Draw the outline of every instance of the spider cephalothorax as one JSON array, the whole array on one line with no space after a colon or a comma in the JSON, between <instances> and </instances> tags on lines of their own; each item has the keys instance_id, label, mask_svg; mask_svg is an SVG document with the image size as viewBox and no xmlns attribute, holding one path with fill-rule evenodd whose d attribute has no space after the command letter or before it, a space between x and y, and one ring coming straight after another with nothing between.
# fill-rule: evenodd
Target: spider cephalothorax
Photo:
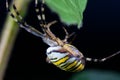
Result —
<instances>
[{"instance_id":1,"label":"spider cephalothorax","mask_svg":"<svg viewBox=\"0 0 120 80\"><path fill-rule=\"evenodd\" d=\"M42 4L41 2L41 12L42 14L40 16L39 11L40 11L38 7L38 0L35 0L35 10L37 14L38 19L40 23L40 27L42 28L43 32L43 33L37 30L29 25L25 22L22 21L22 18L17 10L16 6L13 3L13 8L15 12L18 17L15 16L10 10L8 5L8 1L6 0L6 7L11 16L15 21L16 22L17 22L19 26L27 31L32 34L38 37L42 38L43 42L47 44L48 46L49 44L49 47L46 52L47 56L47 62L52 63L61 69L67 71L75 72L83 70L85 65L85 61L102 62L120 53L120 51L109 56L101 59L95 59L84 57L82 53L75 47L67 42L67 40L70 36L65 28L63 28L66 34L65 39L62 40L58 37L57 37L51 32L50 27L55 25L54 24L57 22L56 20L48 23L45 22L45 15L43 13L44 13L44 9L43 4L44 6L45 2L44 0L41 0Z\"/></svg>"}]
</instances>

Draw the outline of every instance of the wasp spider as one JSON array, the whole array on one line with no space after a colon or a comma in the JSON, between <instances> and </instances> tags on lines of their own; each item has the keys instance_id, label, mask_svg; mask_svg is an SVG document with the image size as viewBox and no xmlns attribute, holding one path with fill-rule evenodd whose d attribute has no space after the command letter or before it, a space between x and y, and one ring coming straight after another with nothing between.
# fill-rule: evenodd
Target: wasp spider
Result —
<instances>
[{"instance_id":1,"label":"wasp spider","mask_svg":"<svg viewBox=\"0 0 120 80\"><path fill-rule=\"evenodd\" d=\"M30 33L38 37L42 38L43 42L50 46L46 51L47 59L46 57L47 62L54 64L56 66L62 70L73 72L77 72L83 70L85 66L85 62L88 61L98 62L102 62L120 53L120 51L117 52L107 57L100 59L95 59L84 57L82 53L75 47L67 42L67 40L70 36L65 28L63 28L66 34L65 38L66 39L62 40L54 35L51 31L49 27L53 25L57 22L56 20L48 23L45 22L45 18L44 11L45 0L41 0L41 9L39 9L38 4L38 0L35 0L35 10L37 14L37 17L40 23L40 25L41 29L42 27L43 33L37 30L31 26L27 24L28 23L22 21L22 17L21 16L17 10L16 6L14 5L16 4L13 4L13 8L17 16L16 16L11 12L9 8L8 1L6 0L6 7L10 15L14 20L14 21L18 23L19 27L24 29ZM41 12L41 14L38 13Z\"/></svg>"}]
</instances>

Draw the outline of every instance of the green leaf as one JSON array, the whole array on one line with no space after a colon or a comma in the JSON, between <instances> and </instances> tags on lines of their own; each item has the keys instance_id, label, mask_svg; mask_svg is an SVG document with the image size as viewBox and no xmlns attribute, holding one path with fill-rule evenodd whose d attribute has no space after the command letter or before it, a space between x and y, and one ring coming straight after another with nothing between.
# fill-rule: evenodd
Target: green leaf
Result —
<instances>
[{"instance_id":1,"label":"green leaf","mask_svg":"<svg viewBox=\"0 0 120 80\"><path fill-rule=\"evenodd\" d=\"M69 80L120 80L120 73L119 73L112 71L98 70L85 70L82 72L75 73L73 76L71 76Z\"/></svg>"},{"instance_id":2,"label":"green leaf","mask_svg":"<svg viewBox=\"0 0 120 80\"><path fill-rule=\"evenodd\" d=\"M87 0L45 0L48 7L52 10L59 15L60 20L64 23L68 24L69 25L73 24L78 25L78 28L82 27L80 26L82 23L83 17L83 13L86 7Z\"/></svg>"}]
</instances>

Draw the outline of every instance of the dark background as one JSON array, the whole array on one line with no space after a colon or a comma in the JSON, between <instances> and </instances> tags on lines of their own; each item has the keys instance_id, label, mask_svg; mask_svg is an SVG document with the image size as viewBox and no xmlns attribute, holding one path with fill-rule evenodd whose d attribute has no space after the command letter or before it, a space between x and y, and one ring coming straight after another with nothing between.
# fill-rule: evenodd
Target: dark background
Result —
<instances>
[{"instance_id":1,"label":"dark background","mask_svg":"<svg viewBox=\"0 0 120 80\"><path fill-rule=\"evenodd\" d=\"M74 45L87 57L97 58L101 58L107 56L116 52L120 50L120 1L118 0L89 0L85 11L84 14L83 26L79 31L76 26L74 26L66 27L70 33L75 32L76 32L76 36L77 35L75 39L72 43ZM9 62L4 79L5 80L38 80L42 79L47 80L69 80L70 76L71 76L75 73L71 73L63 71L59 69L55 66L46 62L46 56L45 52L48 47L49 46L42 42L41 38L36 37L34 36L22 29L20 29L14 45L14 47L11 54ZM102 63L97 63L87 62L84 70L94 69L105 70L120 72L120 64L119 59L120 61L120 55L110 59L109 60ZM38 23L36 15L34 9L34 2L32 2L29 9L28 14L25 19L27 23L33 26L39 30L41 30ZM4 21L7 13L6 14L5 4L5 0L0 0L0 26L3 26ZM65 37L64 31L63 31L61 26L65 25L60 23L57 23L55 27L52 28L52 30L55 34L61 38ZM59 19L57 15L49 10L46 6L45 8L46 12L46 21L49 22L56 19L59 21ZM1 27L0 28L1 31L2 27Z\"/></svg>"}]
</instances>

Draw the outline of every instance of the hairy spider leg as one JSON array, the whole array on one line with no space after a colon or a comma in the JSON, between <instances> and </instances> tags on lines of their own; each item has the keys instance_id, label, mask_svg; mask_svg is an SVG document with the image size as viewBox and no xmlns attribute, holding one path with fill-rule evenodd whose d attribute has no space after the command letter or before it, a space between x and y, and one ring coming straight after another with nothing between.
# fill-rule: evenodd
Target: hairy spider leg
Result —
<instances>
[{"instance_id":1,"label":"hairy spider leg","mask_svg":"<svg viewBox=\"0 0 120 80\"><path fill-rule=\"evenodd\" d=\"M40 26L43 28L44 28L44 27L46 24L44 11L45 10L44 7L45 1L43 0L41 0L41 7L40 8L42 9L39 9L38 2L38 0L35 0L35 9L37 16L37 17L39 21ZM41 11L40 12L40 10L41 10ZM44 30L45 29L43 29L43 30Z\"/></svg>"},{"instance_id":2,"label":"hairy spider leg","mask_svg":"<svg viewBox=\"0 0 120 80\"><path fill-rule=\"evenodd\" d=\"M45 20L46 18L44 13L45 9L44 10L45 0L41 0L41 9L40 10L39 9L38 4L38 0L35 0L35 12L36 10L38 21L39 19L40 26L42 26L42 28L47 27L44 25L47 25ZM71 37L74 33L74 32L69 35L69 34L65 28L63 27L64 30L66 34L65 39L64 38L63 42L67 43L67 39ZM42 30L45 32L45 29ZM41 10L41 13L40 15L40 11ZM56 22L55 21L55 23L56 23ZM50 27L50 26L49 25L49 27Z\"/></svg>"},{"instance_id":3,"label":"hairy spider leg","mask_svg":"<svg viewBox=\"0 0 120 80\"><path fill-rule=\"evenodd\" d=\"M52 33L50 29L49 29L51 25L55 24L57 21L56 20L48 23L46 23L46 18L44 13L45 9L44 10L45 0L41 0L41 8L39 10L38 1L39 0L35 0L35 9L37 16L37 17L39 21L39 23L45 34L47 35L52 39L56 38L56 36ZM40 15L40 13L41 13L41 14Z\"/></svg>"},{"instance_id":4,"label":"hairy spider leg","mask_svg":"<svg viewBox=\"0 0 120 80\"><path fill-rule=\"evenodd\" d=\"M75 32L74 32L70 34L68 32L65 28L64 26L63 28L64 30L66 35L64 39L63 38L63 42L68 43L67 39L68 41L68 37L69 38L75 34Z\"/></svg>"},{"instance_id":5,"label":"hairy spider leg","mask_svg":"<svg viewBox=\"0 0 120 80\"><path fill-rule=\"evenodd\" d=\"M86 61L90 61L97 62L103 62L119 54L120 54L120 51L117 52L109 56L105 57L101 59L94 59L86 57L86 59L85 57Z\"/></svg>"},{"instance_id":6,"label":"hairy spider leg","mask_svg":"<svg viewBox=\"0 0 120 80\"><path fill-rule=\"evenodd\" d=\"M14 3L13 6L12 4L13 9L15 12L16 16L13 14L9 8L8 0L6 0L6 7L9 14L10 12L10 16L14 19L14 21L18 23L19 27L23 28L24 29L28 32L38 37L39 37L43 38L45 36L43 34L36 29L32 27L29 25L24 21L23 20L22 16L20 15ZM18 18L17 19L17 17L18 17Z\"/></svg>"},{"instance_id":7,"label":"hairy spider leg","mask_svg":"<svg viewBox=\"0 0 120 80\"><path fill-rule=\"evenodd\" d=\"M44 7L43 7L45 3L45 0L40 0L42 1L41 6L41 14L39 14L40 11L38 5L38 0L35 0L35 10L37 14L38 19L40 23L40 25L42 28L46 36L50 38L52 40L58 43L58 45L63 45L64 43L52 33L50 29L51 25L55 24L57 21L55 20L51 22L47 23L46 24L44 12Z\"/></svg>"},{"instance_id":8,"label":"hairy spider leg","mask_svg":"<svg viewBox=\"0 0 120 80\"><path fill-rule=\"evenodd\" d=\"M38 2L38 0L35 0L35 9L39 23L41 27L45 34L48 34L46 32L47 28L48 30L49 28L53 23L47 27L45 26L48 24L46 24L44 11L45 9L44 10L44 5L45 1L43 0L41 0L41 7L40 8L42 9L39 9Z\"/></svg>"}]
</instances>

